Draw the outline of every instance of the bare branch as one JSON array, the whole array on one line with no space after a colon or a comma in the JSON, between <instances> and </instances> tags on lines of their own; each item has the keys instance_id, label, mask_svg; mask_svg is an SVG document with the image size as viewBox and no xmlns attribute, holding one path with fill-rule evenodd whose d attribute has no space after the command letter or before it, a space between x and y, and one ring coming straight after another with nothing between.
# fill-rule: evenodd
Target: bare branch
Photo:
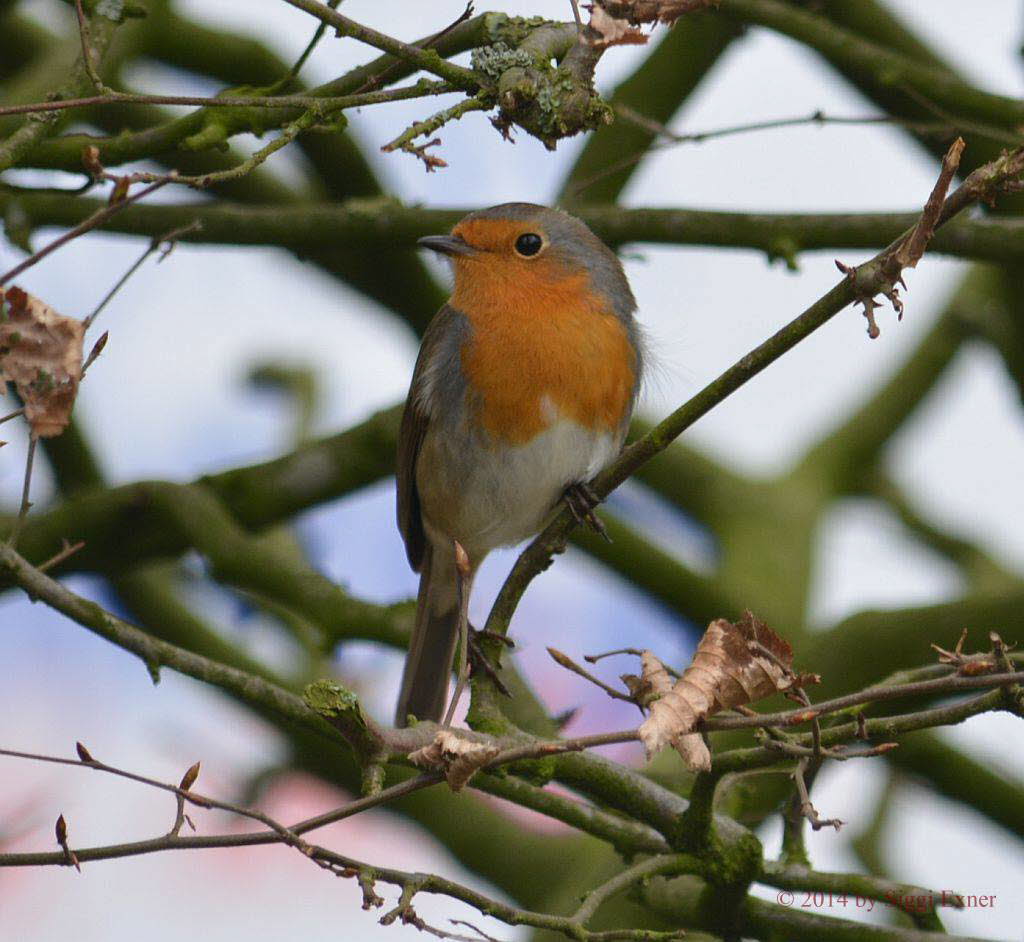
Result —
<instances>
[{"instance_id":1,"label":"bare branch","mask_svg":"<svg viewBox=\"0 0 1024 942\"><path fill-rule=\"evenodd\" d=\"M10 281L59 248L82 235L99 227L129 206L145 198L177 178L176 171L171 171L156 182L135 194L123 198L98 210L80 223L25 259L0 277L0 286Z\"/></svg>"},{"instance_id":2,"label":"bare branch","mask_svg":"<svg viewBox=\"0 0 1024 942\"><path fill-rule=\"evenodd\" d=\"M548 647L547 650L552 659L561 666L587 680L602 690L612 698L629 702L636 703L635 698L631 695L623 692L607 684L577 664L562 652L552 647Z\"/></svg>"},{"instance_id":3,"label":"bare branch","mask_svg":"<svg viewBox=\"0 0 1024 942\"><path fill-rule=\"evenodd\" d=\"M201 225L197 220L185 226L178 227L166 233L151 240L148 246L108 292L93 311L84 319L83 323L86 330L93 324L98 316L123 286L151 255L157 251L161 253L160 262L168 256L181 237L201 230ZM87 363L92 362L100 351L95 351L95 355L91 354ZM83 366L83 374L87 367Z\"/></svg>"}]
</instances>

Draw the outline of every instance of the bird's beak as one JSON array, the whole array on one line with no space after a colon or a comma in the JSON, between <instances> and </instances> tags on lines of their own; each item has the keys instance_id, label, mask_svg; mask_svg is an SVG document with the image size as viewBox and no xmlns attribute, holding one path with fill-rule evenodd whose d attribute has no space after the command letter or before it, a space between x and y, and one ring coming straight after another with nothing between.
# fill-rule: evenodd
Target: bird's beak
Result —
<instances>
[{"instance_id":1,"label":"bird's beak","mask_svg":"<svg viewBox=\"0 0 1024 942\"><path fill-rule=\"evenodd\" d=\"M417 240L418 245L448 256L462 256L474 254L476 250L460 237L448 235L432 235L423 237Z\"/></svg>"}]
</instances>

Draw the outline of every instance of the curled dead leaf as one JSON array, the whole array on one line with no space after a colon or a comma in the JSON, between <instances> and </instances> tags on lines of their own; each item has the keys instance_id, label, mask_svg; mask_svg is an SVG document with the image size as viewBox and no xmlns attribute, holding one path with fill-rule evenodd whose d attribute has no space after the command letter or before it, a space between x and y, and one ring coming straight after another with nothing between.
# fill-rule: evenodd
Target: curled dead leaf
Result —
<instances>
[{"instance_id":1,"label":"curled dead leaf","mask_svg":"<svg viewBox=\"0 0 1024 942\"><path fill-rule=\"evenodd\" d=\"M700 735L693 732L700 721L719 711L755 701L793 685L792 651L788 643L750 613L746 612L736 624L720 618L710 624L700 642L690 665L675 684L652 703L649 716L638 730L648 756L652 756L668 745L673 745L691 768L710 769L710 754ZM664 678L651 662L648 681L664 688Z\"/></svg>"},{"instance_id":2,"label":"curled dead leaf","mask_svg":"<svg viewBox=\"0 0 1024 942\"><path fill-rule=\"evenodd\" d=\"M602 6L595 4L592 9L589 23L588 42L595 47L603 49L616 45L641 45L647 43L647 36L640 30L631 25L629 21L611 16Z\"/></svg>"},{"instance_id":3,"label":"curled dead leaf","mask_svg":"<svg viewBox=\"0 0 1024 942\"><path fill-rule=\"evenodd\" d=\"M684 14L706 9L717 7L719 0L596 0L598 4L611 16L627 20L630 24L651 23L672 23Z\"/></svg>"},{"instance_id":4,"label":"curled dead leaf","mask_svg":"<svg viewBox=\"0 0 1024 942\"><path fill-rule=\"evenodd\" d=\"M629 687L643 707L648 707L662 697L671 693L674 685L673 677L666 665L649 650L644 650L641 654L641 676L638 684ZM698 733L685 733L671 737L670 743L679 754L688 768L694 771L709 771L711 767L711 756L703 737Z\"/></svg>"},{"instance_id":5,"label":"curled dead leaf","mask_svg":"<svg viewBox=\"0 0 1024 942\"><path fill-rule=\"evenodd\" d=\"M84 326L81 321L59 314L39 299L16 287L0 289L0 382L12 381L25 405L25 415L36 438L46 438L58 435L67 427L82 375Z\"/></svg>"},{"instance_id":6,"label":"curled dead leaf","mask_svg":"<svg viewBox=\"0 0 1024 942\"><path fill-rule=\"evenodd\" d=\"M457 791L464 787L476 772L495 758L500 751L499 747L462 738L450 730L440 730L430 744L410 754L409 759L416 765L422 768L442 771L451 789Z\"/></svg>"},{"instance_id":7,"label":"curled dead leaf","mask_svg":"<svg viewBox=\"0 0 1024 942\"><path fill-rule=\"evenodd\" d=\"M648 649L641 652L641 680L650 690L654 694L660 697L671 691L673 684L673 678L667 667Z\"/></svg>"},{"instance_id":8,"label":"curled dead leaf","mask_svg":"<svg viewBox=\"0 0 1024 942\"><path fill-rule=\"evenodd\" d=\"M641 675L623 674L619 676L628 689L631 699L645 712L653 702L672 689L673 677L668 667L649 650L645 649L638 652L641 659Z\"/></svg>"}]
</instances>

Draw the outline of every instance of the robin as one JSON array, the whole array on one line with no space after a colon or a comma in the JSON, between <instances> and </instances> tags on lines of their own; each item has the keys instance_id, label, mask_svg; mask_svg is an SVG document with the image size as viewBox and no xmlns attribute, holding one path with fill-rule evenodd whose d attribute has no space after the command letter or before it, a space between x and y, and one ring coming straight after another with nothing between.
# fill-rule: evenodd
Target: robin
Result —
<instances>
[{"instance_id":1,"label":"robin","mask_svg":"<svg viewBox=\"0 0 1024 942\"><path fill-rule=\"evenodd\" d=\"M420 577L415 624L402 682L396 722L403 727L410 717L438 721L444 709L458 635L460 587L456 541L464 551L462 585L467 592L477 568L492 549L517 543L540 531L564 496L577 513L591 517L595 499L586 484L619 453L634 408L641 374L641 343L633 314L637 306L618 258L581 221L561 211L529 203L507 203L467 215L448 235L423 237L418 244L448 257L454 270L454 291L424 333L401 423L397 467L397 516L410 564Z\"/></svg>"}]
</instances>

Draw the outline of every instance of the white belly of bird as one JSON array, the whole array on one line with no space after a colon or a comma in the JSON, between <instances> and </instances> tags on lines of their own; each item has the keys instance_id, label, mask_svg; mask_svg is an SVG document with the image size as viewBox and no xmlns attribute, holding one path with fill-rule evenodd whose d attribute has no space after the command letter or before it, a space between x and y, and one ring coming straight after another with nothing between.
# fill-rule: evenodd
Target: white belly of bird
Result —
<instances>
[{"instance_id":1,"label":"white belly of bird","mask_svg":"<svg viewBox=\"0 0 1024 942\"><path fill-rule=\"evenodd\" d=\"M472 557L500 546L514 544L535 534L544 526L565 489L571 484L589 480L615 456L617 443L610 434L598 434L571 421L558 417L545 430L527 443L478 453L464 483L464 496L458 529L465 534L466 545Z\"/></svg>"}]
</instances>

